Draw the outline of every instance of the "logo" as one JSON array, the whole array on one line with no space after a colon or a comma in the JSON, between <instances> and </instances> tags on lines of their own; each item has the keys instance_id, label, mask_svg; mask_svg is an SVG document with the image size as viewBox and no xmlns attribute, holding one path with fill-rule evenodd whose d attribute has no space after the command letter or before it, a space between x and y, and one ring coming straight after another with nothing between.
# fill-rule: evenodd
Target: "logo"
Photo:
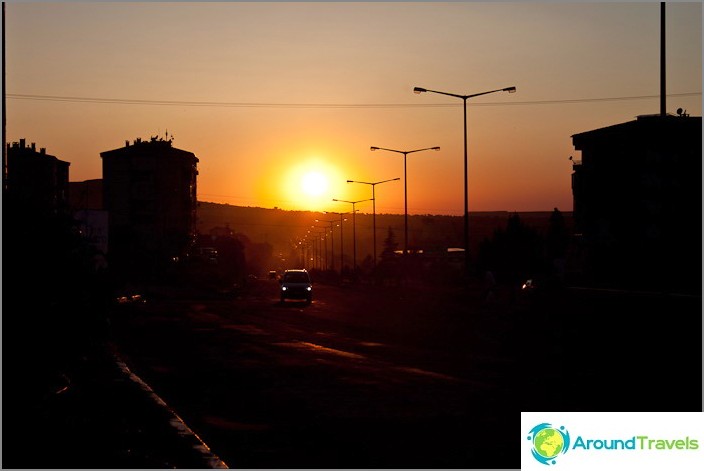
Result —
<instances>
[{"instance_id":1,"label":"logo","mask_svg":"<svg viewBox=\"0 0 704 471\"><path fill-rule=\"evenodd\" d=\"M542 423L530 429L530 435L526 438L532 442L532 447L531 451L534 458L539 462L546 465L556 464L556 459L560 454L564 454L569 450L570 442L570 435L563 425L556 429L550 423Z\"/></svg>"}]
</instances>

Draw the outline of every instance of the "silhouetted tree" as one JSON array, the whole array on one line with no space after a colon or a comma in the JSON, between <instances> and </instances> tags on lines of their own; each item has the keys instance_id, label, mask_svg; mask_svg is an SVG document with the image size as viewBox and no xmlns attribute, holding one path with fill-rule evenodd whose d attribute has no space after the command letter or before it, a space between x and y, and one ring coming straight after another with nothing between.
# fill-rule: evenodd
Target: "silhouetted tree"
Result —
<instances>
[{"instance_id":1,"label":"silhouetted tree","mask_svg":"<svg viewBox=\"0 0 704 471\"><path fill-rule=\"evenodd\" d=\"M273 254L273 246L265 241L264 243L251 243L247 246L245 246L245 251L248 270L252 273L263 273L269 270L272 266Z\"/></svg>"},{"instance_id":2,"label":"silhouetted tree","mask_svg":"<svg viewBox=\"0 0 704 471\"><path fill-rule=\"evenodd\" d=\"M369 276L372 272L374 268L374 264L373 259L371 255L368 255L359 263L358 268L362 276Z\"/></svg>"},{"instance_id":3,"label":"silhouetted tree","mask_svg":"<svg viewBox=\"0 0 704 471\"><path fill-rule=\"evenodd\" d=\"M218 252L217 265L221 276L228 282L242 281L246 275L246 267L244 249L243 244L233 236L228 235L216 238L213 245Z\"/></svg>"},{"instance_id":4,"label":"silhouetted tree","mask_svg":"<svg viewBox=\"0 0 704 471\"><path fill-rule=\"evenodd\" d=\"M377 282L387 282L389 281L396 282L400 279L401 273L401 269L398 258L396 256L395 252L397 249L398 243L396 242L395 235L391 227L388 228L387 236L384 240L384 248L381 254L381 260L377 265L375 275Z\"/></svg>"},{"instance_id":5,"label":"silhouetted tree","mask_svg":"<svg viewBox=\"0 0 704 471\"><path fill-rule=\"evenodd\" d=\"M518 285L523 278L530 277L542 271L544 267L542 253L542 241L538 233L533 229L523 224L518 214L513 214L508 219L506 229L497 229L492 238L481 242L479 260L482 272L489 270L493 271L499 282L514 287Z\"/></svg>"},{"instance_id":6,"label":"silhouetted tree","mask_svg":"<svg viewBox=\"0 0 704 471\"><path fill-rule=\"evenodd\" d=\"M562 213L555 207L550 217L548 229L546 236L546 255L549 273L554 280L560 283L564 282L566 267L566 260L570 236Z\"/></svg>"},{"instance_id":7,"label":"silhouetted tree","mask_svg":"<svg viewBox=\"0 0 704 471\"><path fill-rule=\"evenodd\" d=\"M553 261L552 260L565 257L569 240L569 235L563 214L556 208L555 208L550 216L548 229L546 237L546 253L549 261Z\"/></svg>"},{"instance_id":8,"label":"silhouetted tree","mask_svg":"<svg viewBox=\"0 0 704 471\"><path fill-rule=\"evenodd\" d=\"M382 260L386 260L394 257L399 243L396 242L395 234L391 227L388 228L387 236L384 240L384 248L381 255Z\"/></svg>"},{"instance_id":9,"label":"silhouetted tree","mask_svg":"<svg viewBox=\"0 0 704 471\"><path fill-rule=\"evenodd\" d=\"M10 354L13 360L3 363L3 378L13 386L6 391L15 398L9 402L20 409L37 406L33 402L53 392L57 383L65 384L59 377L69 378L82 359L95 353L105 340L108 327L107 308L111 294L106 276L97 270L93 262L95 252L81 235L76 222L67 214L43 214L29 211L11 201L3 201L3 278L2 282L3 310L3 351Z\"/></svg>"}]
</instances>

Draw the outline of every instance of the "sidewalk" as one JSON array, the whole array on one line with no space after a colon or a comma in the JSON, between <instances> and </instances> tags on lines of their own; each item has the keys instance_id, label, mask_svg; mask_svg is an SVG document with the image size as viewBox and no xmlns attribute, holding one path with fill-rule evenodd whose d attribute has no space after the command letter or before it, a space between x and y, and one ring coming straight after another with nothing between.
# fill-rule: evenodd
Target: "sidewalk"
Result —
<instances>
[{"instance_id":1,"label":"sidewalk","mask_svg":"<svg viewBox=\"0 0 704 471\"><path fill-rule=\"evenodd\" d=\"M54 391L39 402L29 402L25 410L19 410L7 400L8 396L3 392L3 437L2 468L37 468L145 469L168 468L206 469L227 467L143 381L131 372L119 358L108 352L101 352L88 359L66 380L58 381Z\"/></svg>"}]
</instances>

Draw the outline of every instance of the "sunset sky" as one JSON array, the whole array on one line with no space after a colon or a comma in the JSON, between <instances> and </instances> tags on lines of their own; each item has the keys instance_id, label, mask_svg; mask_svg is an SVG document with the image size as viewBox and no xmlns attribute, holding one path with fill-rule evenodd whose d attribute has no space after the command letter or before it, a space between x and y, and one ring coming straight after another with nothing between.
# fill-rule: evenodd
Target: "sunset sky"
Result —
<instances>
[{"instance_id":1,"label":"sunset sky","mask_svg":"<svg viewBox=\"0 0 704 471\"><path fill-rule=\"evenodd\" d=\"M195 153L199 161L198 200L246 206L319 211L348 211L350 205L331 201L370 199L371 186L345 182L349 179L370 182L402 178L376 186L376 213L404 213L403 155L369 148L374 146L405 151L440 145L441 151L408 154L408 208L410 214L463 214L463 100L431 93L413 94L414 86L465 95L516 85L517 93L495 93L468 100L469 211L517 211L572 210L570 155L581 158L572 145L571 135L659 113L660 73L660 3L626 3L328 2L106 3L8 3L6 9L7 141L24 138L70 164L71 182L103 177L100 152L123 147L127 139L174 136L173 146ZM667 3L667 112L685 109L691 116L701 116L702 56L702 4ZM356 209L371 213L371 203L361 203Z\"/></svg>"}]
</instances>

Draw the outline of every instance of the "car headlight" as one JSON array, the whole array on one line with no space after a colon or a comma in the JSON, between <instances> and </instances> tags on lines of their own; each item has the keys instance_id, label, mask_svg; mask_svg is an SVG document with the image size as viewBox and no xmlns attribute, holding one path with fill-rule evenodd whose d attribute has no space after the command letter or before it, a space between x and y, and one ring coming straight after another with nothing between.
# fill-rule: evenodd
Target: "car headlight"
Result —
<instances>
[{"instance_id":1,"label":"car headlight","mask_svg":"<svg viewBox=\"0 0 704 471\"><path fill-rule=\"evenodd\" d=\"M286 285L285 287L284 285L281 289L283 290L281 291L286 291L287 289Z\"/></svg>"},{"instance_id":2,"label":"car headlight","mask_svg":"<svg viewBox=\"0 0 704 471\"><path fill-rule=\"evenodd\" d=\"M309 286L305 289L307 289L307 291L311 291L312 289L313 288Z\"/></svg>"}]
</instances>

